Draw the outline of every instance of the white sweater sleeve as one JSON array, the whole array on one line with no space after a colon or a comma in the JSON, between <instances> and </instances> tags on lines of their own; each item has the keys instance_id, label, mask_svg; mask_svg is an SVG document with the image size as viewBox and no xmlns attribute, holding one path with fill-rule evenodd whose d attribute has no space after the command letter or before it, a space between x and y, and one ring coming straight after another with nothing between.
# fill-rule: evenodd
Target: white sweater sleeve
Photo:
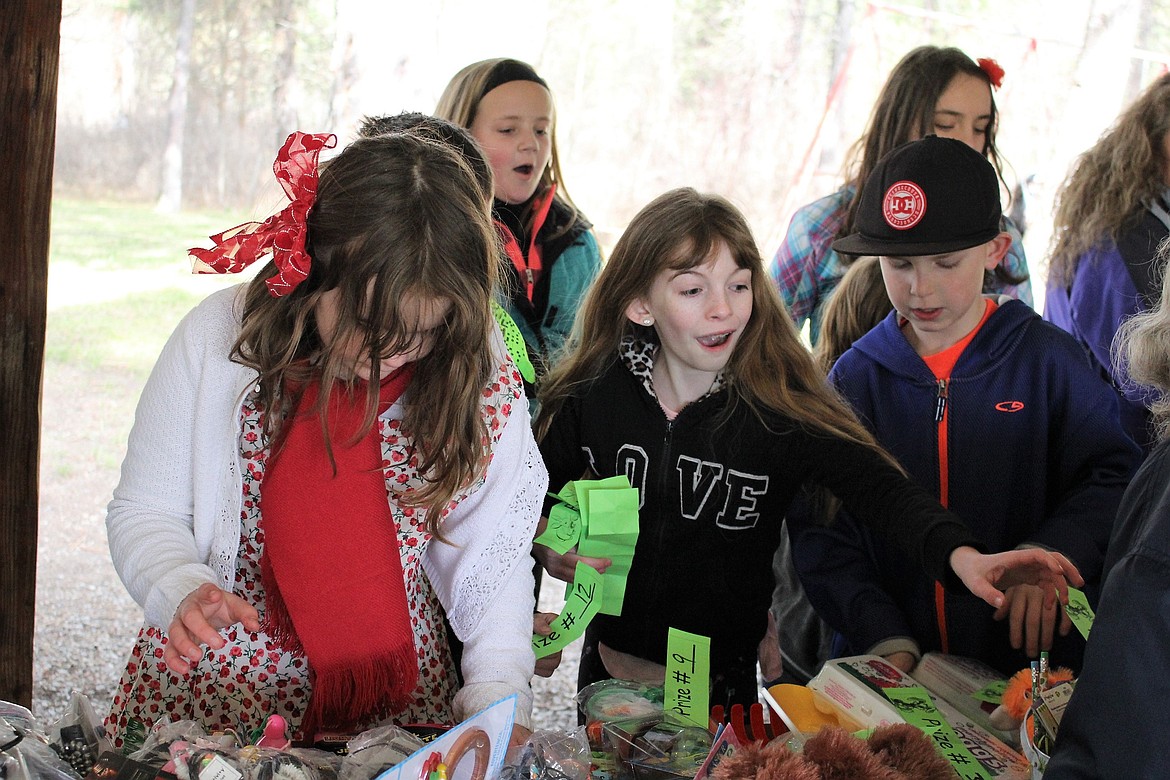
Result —
<instances>
[{"instance_id":1,"label":"white sweater sleeve","mask_svg":"<svg viewBox=\"0 0 1170 780\"><path fill-rule=\"evenodd\" d=\"M531 545L547 484L547 474L531 431L526 401L518 400L495 447L483 486L466 498L445 518L442 531L449 543L432 540L424 557L424 566L457 635L465 644L462 663L465 685L455 697L456 714L462 719L513 693L518 694L517 723L530 726L532 703L531 680L535 661L531 641L535 600Z\"/></svg>"},{"instance_id":2,"label":"white sweater sleeve","mask_svg":"<svg viewBox=\"0 0 1170 780\"><path fill-rule=\"evenodd\" d=\"M144 609L146 622L165 629L183 597L206 581L228 588L238 537L239 481L231 479L239 456L235 430L239 393L247 383L247 372L227 359L237 326L232 310L234 288L215 294L188 314L168 340L145 386L137 408L120 477L107 513L106 524L112 560L129 593Z\"/></svg>"}]
</instances>

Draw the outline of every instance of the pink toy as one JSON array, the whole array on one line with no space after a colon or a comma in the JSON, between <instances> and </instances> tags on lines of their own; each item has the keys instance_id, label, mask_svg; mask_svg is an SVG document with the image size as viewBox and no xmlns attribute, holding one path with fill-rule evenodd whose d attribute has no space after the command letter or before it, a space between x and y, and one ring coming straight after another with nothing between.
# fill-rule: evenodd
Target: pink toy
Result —
<instances>
[{"instance_id":1,"label":"pink toy","mask_svg":"<svg viewBox=\"0 0 1170 780\"><path fill-rule=\"evenodd\" d=\"M255 745L259 747L272 748L278 750L287 750L291 744L287 732L287 722L281 715L270 715L266 720L262 735Z\"/></svg>"}]
</instances>

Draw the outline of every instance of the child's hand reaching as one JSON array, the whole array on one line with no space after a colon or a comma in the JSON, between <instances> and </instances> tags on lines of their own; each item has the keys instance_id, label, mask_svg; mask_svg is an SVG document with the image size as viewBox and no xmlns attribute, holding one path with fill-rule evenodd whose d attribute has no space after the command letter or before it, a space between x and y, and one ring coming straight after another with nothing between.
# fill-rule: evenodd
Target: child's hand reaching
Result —
<instances>
[{"instance_id":1,"label":"child's hand reaching","mask_svg":"<svg viewBox=\"0 0 1170 780\"><path fill-rule=\"evenodd\" d=\"M1063 554L1038 548L1025 548L989 555L980 553L972 546L957 547L950 555L950 566L972 593L998 609L1006 603L1003 591L1016 585L1027 584L1038 586L1043 594L1043 605L1054 605L1058 599L1064 605L1068 600L1068 585L1081 586L1085 583L1076 567Z\"/></svg>"},{"instance_id":2,"label":"child's hand reaching","mask_svg":"<svg viewBox=\"0 0 1170 780\"><path fill-rule=\"evenodd\" d=\"M1065 610L1055 603L1046 604L1046 593L1034 585L1017 585L1006 589L1006 601L995 613L995 620L1010 619L1010 639L1012 647L1016 649L1023 647L1029 657L1037 657L1040 651L1051 649L1058 617L1060 636L1067 636L1073 626Z\"/></svg>"},{"instance_id":3,"label":"child's hand reaching","mask_svg":"<svg viewBox=\"0 0 1170 780\"><path fill-rule=\"evenodd\" d=\"M560 664L562 657L562 650L544 657L535 660L535 675L545 678L551 677ZM556 619L557 615L553 613L536 612L533 617L533 633L540 636L549 636L552 631L552 622Z\"/></svg>"},{"instance_id":4,"label":"child's hand reaching","mask_svg":"<svg viewBox=\"0 0 1170 780\"><path fill-rule=\"evenodd\" d=\"M572 582L575 575L576 562L580 561L596 569L599 573L603 573L612 563L611 559L579 556L574 548L563 555L559 555L552 549L544 545L534 543L532 547L533 555L550 575L565 582Z\"/></svg>"},{"instance_id":5,"label":"child's hand reaching","mask_svg":"<svg viewBox=\"0 0 1170 780\"><path fill-rule=\"evenodd\" d=\"M163 657L167 666L177 674L185 675L203 655L201 644L215 649L221 648L227 643L218 630L240 622L246 630L254 633L261 629L257 610L238 596L223 590L211 583L205 583L182 600L168 629L168 640Z\"/></svg>"}]
</instances>

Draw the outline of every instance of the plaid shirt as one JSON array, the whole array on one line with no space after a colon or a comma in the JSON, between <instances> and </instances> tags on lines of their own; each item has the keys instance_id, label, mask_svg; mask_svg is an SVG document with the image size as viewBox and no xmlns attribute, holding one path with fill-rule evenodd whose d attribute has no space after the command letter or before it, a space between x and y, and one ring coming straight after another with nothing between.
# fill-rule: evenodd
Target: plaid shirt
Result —
<instances>
[{"instance_id":1,"label":"plaid shirt","mask_svg":"<svg viewBox=\"0 0 1170 780\"><path fill-rule=\"evenodd\" d=\"M823 309L830 295L845 273L846 267L831 246L843 224L854 189L845 187L797 210L791 219L787 233L770 266L769 270L797 328L802 328L806 320L810 323L810 341L814 346L818 340ZM1002 228L1012 236L1012 243L1002 263L1013 275L1028 275L1028 269L1021 236L1014 224L1004 215ZM1004 294L1033 305L1030 278L1020 284L1010 285L995 282L984 291Z\"/></svg>"}]
</instances>

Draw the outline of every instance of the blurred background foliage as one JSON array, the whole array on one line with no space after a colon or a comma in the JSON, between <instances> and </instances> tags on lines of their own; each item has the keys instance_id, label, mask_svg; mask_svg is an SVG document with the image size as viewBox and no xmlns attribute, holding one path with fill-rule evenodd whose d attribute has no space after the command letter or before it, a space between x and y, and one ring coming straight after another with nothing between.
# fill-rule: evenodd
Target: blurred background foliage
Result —
<instances>
[{"instance_id":1,"label":"blurred background foliage","mask_svg":"<svg viewBox=\"0 0 1170 780\"><path fill-rule=\"evenodd\" d=\"M890 68L909 48L925 43L960 46L973 57L994 56L1008 72L997 98L1001 112L1001 148L1010 165L1009 182L1025 181L1030 223L1040 227L1028 246L1035 266L1044 252L1047 199L1077 153L1088 147L1126 102L1170 63L1170 5L1152 0L909 0L899 4L841 0L536 0L532 2L447 0L424 4L376 0L65 0L55 187L60 195L152 203L164 211L214 207L262 217L279 203L269 164L283 138L293 129L336 132L344 144L363 115L432 109L449 77L468 62L492 56L513 56L531 62L552 86L558 110L558 134L567 187L580 208L595 222L604 245L611 244L635 210L666 188L685 184L727 195L749 214L765 256L772 254L794 208L835 188L849 146L862 131L875 96Z\"/></svg>"}]
</instances>

